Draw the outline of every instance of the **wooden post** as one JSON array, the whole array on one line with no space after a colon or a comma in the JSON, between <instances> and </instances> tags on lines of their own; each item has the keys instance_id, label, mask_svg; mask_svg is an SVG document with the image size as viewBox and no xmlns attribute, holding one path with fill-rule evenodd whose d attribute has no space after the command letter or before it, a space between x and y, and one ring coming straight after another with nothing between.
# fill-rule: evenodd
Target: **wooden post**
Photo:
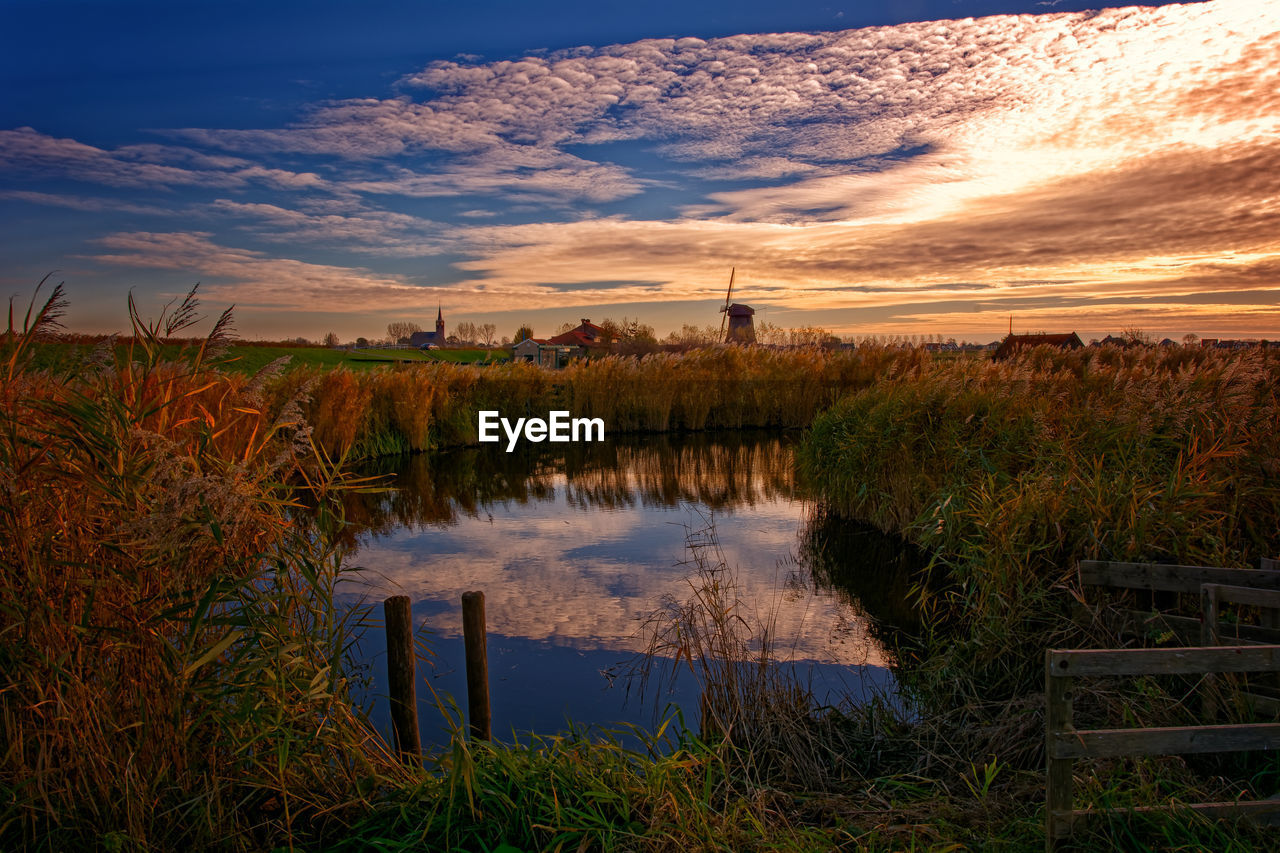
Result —
<instances>
[{"instance_id":1,"label":"wooden post","mask_svg":"<svg viewBox=\"0 0 1280 853\"><path fill-rule=\"evenodd\" d=\"M1201 584L1201 613L1202 619L1201 646L1216 646L1220 644L1219 627L1219 584Z\"/></svg>"},{"instance_id":2,"label":"wooden post","mask_svg":"<svg viewBox=\"0 0 1280 853\"><path fill-rule=\"evenodd\" d=\"M474 739L491 740L491 720L488 685L486 628L484 595L482 591L465 592L462 597L464 638L468 697L468 713L471 734Z\"/></svg>"},{"instance_id":3,"label":"wooden post","mask_svg":"<svg viewBox=\"0 0 1280 853\"><path fill-rule=\"evenodd\" d=\"M390 707L397 750L405 763L418 764L422 760L415 693L416 659L414 648L411 603L408 596L394 596L385 600L384 605Z\"/></svg>"},{"instance_id":4,"label":"wooden post","mask_svg":"<svg viewBox=\"0 0 1280 853\"><path fill-rule=\"evenodd\" d=\"M1218 594L1219 584L1201 584L1201 646L1220 646L1219 627L1219 607ZM1218 695L1221 690L1216 673L1206 673L1203 677L1201 686L1202 706L1202 718L1207 722L1212 722L1219 716Z\"/></svg>"},{"instance_id":5,"label":"wooden post","mask_svg":"<svg viewBox=\"0 0 1280 853\"><path fill-rule=\"evenodd\" d=\"M1072 689L1074 678L1052 671L1051 652L1046 651L1046 762L1047 776L1046 799L1046 852L1051 853L1059 848L1059 844L1071 831L1073 800L1072 758L1055 758L1055 734L1070 731L1073 726Z\"/></svg>"}]
</instances>

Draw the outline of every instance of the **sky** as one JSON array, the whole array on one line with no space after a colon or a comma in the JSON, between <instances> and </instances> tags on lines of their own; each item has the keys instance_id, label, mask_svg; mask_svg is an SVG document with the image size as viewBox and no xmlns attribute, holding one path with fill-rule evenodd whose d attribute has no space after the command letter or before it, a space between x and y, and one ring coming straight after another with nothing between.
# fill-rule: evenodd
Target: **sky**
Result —
<instances>
[{"instance_id":1,"label":"sky","mask_svg":"<svg viewBox=\"0 0 1280 853\"><path fill-rule=\"evenodd\" d=\"M233 303L239 334L248 339L383 337L391 320L433 325L438 305L448 324L494 322L503 336L528 323L539 336L581 319L634 318L664 334L685 324L718 326L731 269L736 270L733 298L776 327L818 326L847 337L914 335L989 341L1015 331L1077 331L1086 339L1133 328L1164 337L1280 337L1280 4L1264 0L1225 0L1128 8L1060 0L882 0L878 2L584 2L432 2L2 0L0 12L0 291L23 309L43 276L66 283L73 331L125 332L130 291L148 316L196 284L211 316Z\"/></svg>"}]
</instances>

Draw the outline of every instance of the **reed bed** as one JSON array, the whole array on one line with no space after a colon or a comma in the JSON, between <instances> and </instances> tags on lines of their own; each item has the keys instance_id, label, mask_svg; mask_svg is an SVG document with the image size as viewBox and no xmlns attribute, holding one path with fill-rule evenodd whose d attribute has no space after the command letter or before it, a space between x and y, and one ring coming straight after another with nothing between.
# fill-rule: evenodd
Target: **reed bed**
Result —
<instances>
[{"instance_id":1,"label":"reed bed","mask_svg":"<svg viewBox=\"0 0 1280 853\"><path fill-rule=\"evenodd\" d=\"M33 346L56 330L64 302L58 288L40 309L32 306L20 328L12 320L0 348L0 706L0 846L9 849L259 849L319 838L372 788L405 775L348 699L343 664L347 631L330 606L343 555L327 544L335 521L321 512L312 523L288 512L297 484L321 498L342 486L342 477L312 447L296 403L266 404L265 377L254 379L218 371L217 352L230 330L228 313L177 362L161 358L162 343L197 320L194 294L150 324L129 303L134 339L123 361L107 345L94 360L60 371L33 365Z\"/></svg>"},{"instance_id":2,"label":"reed bed","mask_svg":"<svg viewBox=\"0 0 1280 853\"><path fill-rule=\"evenodd\" d=\"M1088 559L1257 567L1259 558L1280 551L1280 404L1280 353L1258 349L1229 354L1206 349L1106 348L1069 352L1038 348L1006 362L966 361L925 363L850 396L817 419L799 456L804 475L818 486L832 510L902 535L934 555L933 586L917 595L938 635L907 674L931 706L996 714L1043 689L1040 650L1099 641L1079 634L1067 616L1079 594L1073 576L1075 560ZM1023 764L1038 761L1034 744L1015 756ZM999 736L1008 756L1017 751L1017 739Z\"/></svg>"},{"instance_id":3,"label":"reed bed","mask_svg":"<svg viewBox=\"0 0 1280 853\"><path fill-rule=\"evenodd\" d=\"M369 372L301 368L283 377L276 391L284 398L309 388L305 412L319 446L332 456L372 457L478 444L478 411L495 409L505 418L546 417L550 410L567 410L572 417L603 418L606 433L688 431L747 428L802 428L843 393L868 385L899 361L909 361L919 356L879 349L837 353L818 349L782 351L735 347L724 347L635 357L615 356L575 361L563 370L553 371L525 363L478 367L448 364L402 366Z\"/></svg>"}]
</instances>

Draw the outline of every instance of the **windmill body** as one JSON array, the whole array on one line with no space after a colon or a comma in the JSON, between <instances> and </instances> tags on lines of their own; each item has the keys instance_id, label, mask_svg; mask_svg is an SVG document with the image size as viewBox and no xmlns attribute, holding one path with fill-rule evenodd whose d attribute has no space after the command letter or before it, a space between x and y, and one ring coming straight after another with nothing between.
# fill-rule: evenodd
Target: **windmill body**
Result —
<instances>
[{"instance_id":1,"label":"windmill body","mask_svg":"<svg viewBox=\"0 0 1280 853\"><path fill-rule=\"evenodd\" d=\"M728 327L725 342L740 344L755 343L756 339L753 321L754 309L744 304L735 303L727 307Z\"/></svg>"},{"instance_id":2,"label":"windmill body","mask_svg":"<svg viewBox=\"0 0 1280 853\"><path fill-rule=\"evenodd\" d=\"M722 320L721 331L725 334L725 320L727 320L728 328L724 338L724 343L745 344L755 343L756 339L753 321L754 309L746 305L737 303L730 304L736 268L731 271L731 275L725 303L719 311L726 316Z\"/></svg>"}]
</instances>

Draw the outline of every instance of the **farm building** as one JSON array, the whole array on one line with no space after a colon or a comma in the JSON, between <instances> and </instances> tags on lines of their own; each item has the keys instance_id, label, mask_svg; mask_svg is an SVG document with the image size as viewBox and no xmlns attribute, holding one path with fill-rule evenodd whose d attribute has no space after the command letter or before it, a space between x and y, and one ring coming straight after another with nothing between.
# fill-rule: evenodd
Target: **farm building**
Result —
<instances>
[{"instance_id":1,"label":"farm building","mask_svg":"<svg viewBox=\"0 0 1280 853\"><path fill-rule=\"evenodd\" d=\"M1004 339L994 353L993 358L999 360L1010 357L1017 350L1039 346L1050 346L1065 350L1082 348L1084 345L1076 332L1061 334L1036 334L1018 335L1010 334Z\"/></svg>"},{"instance_id":2,"label":"farm building","mask_svg":"<svg viewBox=\"0 0 1280 853\"><path fill-rule=\"evenodd\" d=\"M528 338L513 346L513 361L538 364L545 367L558 368L565 366L571 359L579 355L577 347L565 345L558 345L547 339Z\"/></svg>"},{"instance_id":3,"label":"farm building","mask_svg":"<svg viewBox=\"0 0 1280 853\"><path fill-rule=\"evenodd\" d=\"M604 345L599 339L604 331L600 326L592 323L588 318L582 318L580 324L574 328L550 338L548 342L553 345L573 347L576 351L575 356L586 357L591 350Z\"/></svg>"}]
</instances>

